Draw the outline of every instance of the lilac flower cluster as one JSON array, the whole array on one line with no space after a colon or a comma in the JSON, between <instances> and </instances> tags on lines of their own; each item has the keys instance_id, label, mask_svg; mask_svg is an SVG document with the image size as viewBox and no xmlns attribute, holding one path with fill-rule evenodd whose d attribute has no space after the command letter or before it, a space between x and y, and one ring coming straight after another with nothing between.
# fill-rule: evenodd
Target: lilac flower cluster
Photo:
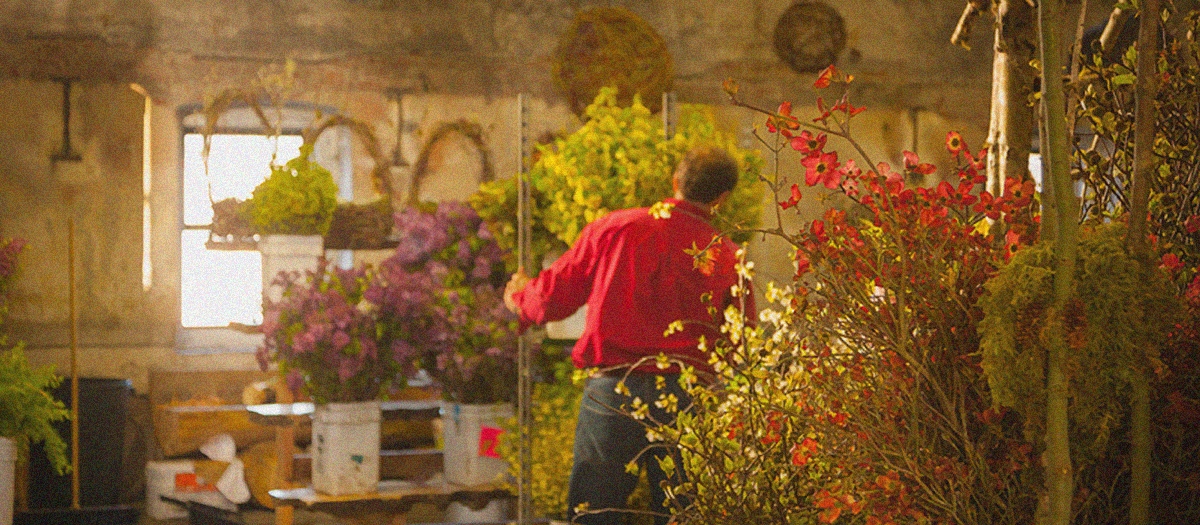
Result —
<instances>
[{"instance_id":1,"label":"lilac flower cluster","mask_svg":"<svg viewBox=\"0 0 1200 525\"><path fill-rule=\"evenodd\" d=\"M264 310L264 345L258 349L257 358L264 371L271 360L278 361L290 388L296 392L303 387L316 403L377 400L395 384L402 386L404 364L411 361L411 356L403 348L380 347L376 319L372 304L363 299L372 280L365 266L349 270L337 269L322 259L317 269L301 277L298 272L282 275L275 282L284 286L285 291L280 301L268 304Z\"/></svg>"},{"instance_id":2,"label":"lilac flower cluster","mask_svg":"<svg viewBox=\"0 0 1200 525\"><path fill-rule=\"evenodd\" d=\"M491 232L473 208L462 202L449 201L440 203L425 203L416 207L407 208L395 214L395 229L401 239L395 253L387 263L410 267L419 267L431 262L443 264L447 269L461 271L462 282L502 284L504 278L502 265L505 254L496 242Z\"/></svg>"},{"instance_id":3,"label":"lilac flower cluster","mask_svg":"<svg viewBox=\"0 0 1200 525\"><path fill-rule=\"evenodd\" d=\"M503 306L502 289L505 279L505 255L482 220L472 208L461 202L442 202L404 210L396 214L396 229L401 239L395 254L381 264L375 280L366 293L367 299L377 305L384 338L390 347L410 352L419 366L427 370L441 385L444 398L465 403L486 403L510 401L515 397L517 330L516 318Z\"/></svg>"},{"instance_id":4,"label":"lilac flower cluster","mask_svg":"<svg viewBox=\"0 0 1200 525\"><path fill-rule=\"evenodd\" d=\"M317 403L376 399L420 366L440 383L444 397L463 403L490 403L514 400L516 391L517 320L504 306L505 254L475 210L460 202L448 202L405 209L394 216L401 241L395 253L374 270L364 267L348 270L337 269L322 261L316 271L282 276L276 281L286 289L280 301L264 307L264 343L256 355L264 371L271 361L277 361L294 391L303 387Z\"/></svg>"}]
</instances>

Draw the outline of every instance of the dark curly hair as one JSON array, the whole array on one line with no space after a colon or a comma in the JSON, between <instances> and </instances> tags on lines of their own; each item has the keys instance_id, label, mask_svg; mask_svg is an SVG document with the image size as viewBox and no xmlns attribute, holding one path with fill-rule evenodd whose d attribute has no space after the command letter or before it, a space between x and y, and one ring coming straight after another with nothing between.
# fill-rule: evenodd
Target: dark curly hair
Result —
<instances>
[{"instance_id":1,"label":"dark curly hair","mask_svg":"<svg viewBox=\"0 0 1200 525\"><path fill-rule=\"evenodd\" d=\"M702 146L690 150L681 162L681 168L676 173L682 195L686 200L708 204L713 203L720 195L733 189L738 181L738 165L728 152L721 148L709 146Z\"/></svg>"}]
</instances>

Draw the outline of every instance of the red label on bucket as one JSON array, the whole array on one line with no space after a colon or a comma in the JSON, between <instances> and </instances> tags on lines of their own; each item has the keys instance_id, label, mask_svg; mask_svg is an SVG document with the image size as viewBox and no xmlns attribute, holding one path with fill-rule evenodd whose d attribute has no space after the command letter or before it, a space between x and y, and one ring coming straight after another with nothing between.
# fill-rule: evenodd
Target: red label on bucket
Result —
<instances>
[{"instance_id":1,"label":"red label on bucket","mask_svg":"<svg viewBox=\"0 0 1200 525\"><path fill-rule=\"evenodd\" d=\"M491 427L483 426L480 428L479 451L479 456L484 457L499 458L500 455L497 449L500 435L505 431L503 429Z\"/></svg>"}]
</instances>

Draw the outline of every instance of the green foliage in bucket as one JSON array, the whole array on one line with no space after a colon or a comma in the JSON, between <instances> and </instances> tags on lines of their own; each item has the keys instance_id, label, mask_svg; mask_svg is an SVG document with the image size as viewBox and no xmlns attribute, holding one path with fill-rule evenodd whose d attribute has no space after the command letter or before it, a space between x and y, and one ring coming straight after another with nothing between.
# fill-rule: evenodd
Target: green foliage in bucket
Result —
<instances>
[{"instance_id":1,"label":"green foliage in bucket","mask_svg":"<svg viewBox=\"0 0 1200 525\"><path fill-rule=\"evenodd\" d=\"M310 159L313 147L307 144L301 147L300 157L288 161L284 166L272 166L271 175L254 189L249 205L250 218L257 232L263 234L308 235L324 235L329 230L337 204L337 187L329 171Z\"/></svg>"}]
</instances>

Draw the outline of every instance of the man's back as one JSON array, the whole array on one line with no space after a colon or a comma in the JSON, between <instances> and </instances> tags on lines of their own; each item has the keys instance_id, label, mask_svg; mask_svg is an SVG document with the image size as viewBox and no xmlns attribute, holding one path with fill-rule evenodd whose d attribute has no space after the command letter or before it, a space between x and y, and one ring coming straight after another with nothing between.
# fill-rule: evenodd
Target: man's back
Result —
<instances>
[{"instance_id":1,"label":"man's back","mask_svg":"<svg viewBox=\"0 0 1200 525\"><path fill-rule=\"evenodd\" d=\"M643 357L665 352L706 369L707 357L701 355L696 346L701 335L711 340L717 337L720 313L731 300L730 287L737 282L734 267L736 245L726 240L712 241L718 232L708 223L708 211L688 201L668 199L654 208L654 214L645 208L615 211L587 226L574 246L525 291L521 307L527 318L536 323L564 318L586 301L589 307L586 325L572 357L577 367L633 364ZM684 321L684 330L665 338L664 333L674 321ZM687 252L708 248L698 260ZM710 305L716 308L716 317L709 311Z\"/></svg>"}]
</instances>

